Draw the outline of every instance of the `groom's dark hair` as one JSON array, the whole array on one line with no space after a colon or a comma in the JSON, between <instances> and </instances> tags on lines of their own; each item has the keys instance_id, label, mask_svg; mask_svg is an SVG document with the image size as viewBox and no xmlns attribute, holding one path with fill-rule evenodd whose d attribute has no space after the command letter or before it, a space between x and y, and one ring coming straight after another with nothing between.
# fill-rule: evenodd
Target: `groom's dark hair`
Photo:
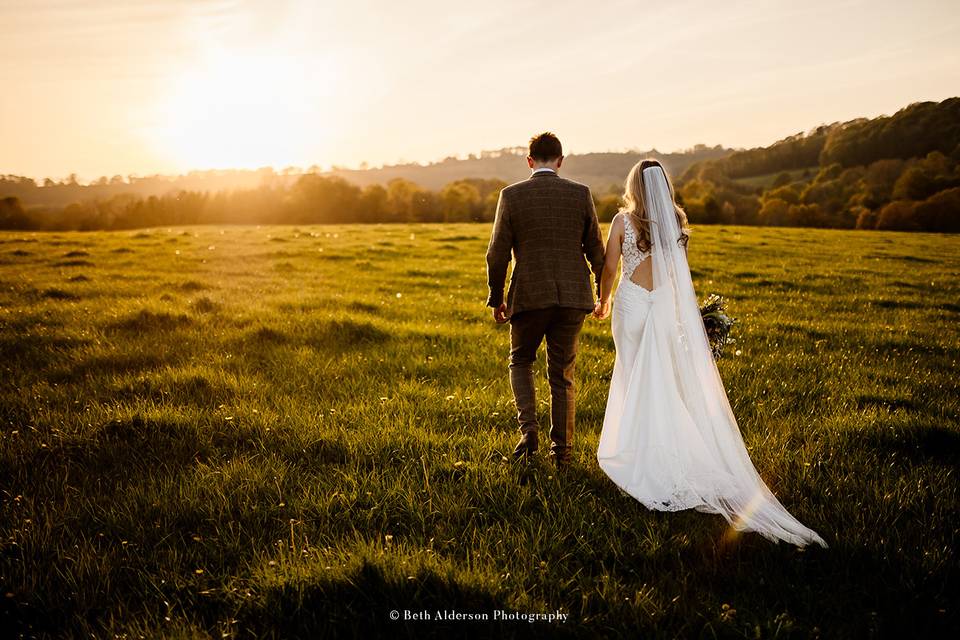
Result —
<instances>
[{"instance_id":1,"label":"groom's dark hair","mask_svg":"<svg viewBox=\"0 0 960 640\"><path fill-rule=\"evenodd\" d=\"M562 146L560 141L557 136L550 132L544 132L531 138L529 142L529 156L538 161L544 162L556 159L562 156Z\"/></svg>"}]
</instances>

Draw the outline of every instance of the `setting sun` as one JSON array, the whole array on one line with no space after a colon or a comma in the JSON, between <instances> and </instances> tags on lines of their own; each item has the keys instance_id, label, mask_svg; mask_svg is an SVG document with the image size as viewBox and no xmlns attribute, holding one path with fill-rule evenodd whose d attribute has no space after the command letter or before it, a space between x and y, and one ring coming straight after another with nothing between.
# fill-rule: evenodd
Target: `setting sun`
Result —
<instances>
[{"instance_id":1,"label":"setting sun","mask_svg":"<svg viewBox=\"0 0 960 640\"><path fill-rule=\"evenodd\" d=\"M328 132L334 126L332 98L335 93L335 71L331 64L311 60L309 65L292 55L270 53L217 51L172 79L169 96L157 104L156 126L148 129L148 138L158 153L183 166L222 168L230 167L253 168L268 165L278 167L316 157L318 148L327 150Z\"/></svg>"}]
</instances>

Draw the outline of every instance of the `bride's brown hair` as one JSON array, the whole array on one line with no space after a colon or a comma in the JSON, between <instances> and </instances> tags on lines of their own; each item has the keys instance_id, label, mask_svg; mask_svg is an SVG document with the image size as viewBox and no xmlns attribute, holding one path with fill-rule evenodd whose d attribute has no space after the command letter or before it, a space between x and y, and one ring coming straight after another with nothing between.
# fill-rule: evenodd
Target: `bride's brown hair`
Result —
<instances>
[{"instance_id":1,"label":"bride's brown hair","mask_svg":"<svg viewBox=\"0 0 960 640\"><path fill-rule=\"evenodd\" d=\"M646 252L651 247L650 221L647 214L643 196L645 192L643 173L644 169L655 166L660 167L663 171L675 210L681 234L677 241L680 246L686 246L689 238L690 231L685 211L676 203L674 188L668 174L659 161L655 159L644 159L635 164L627 175L622 199L624 204L620 209L621 213L630 216L637 231L637 245L640 250Z\"/></svg>"}]
</instances>

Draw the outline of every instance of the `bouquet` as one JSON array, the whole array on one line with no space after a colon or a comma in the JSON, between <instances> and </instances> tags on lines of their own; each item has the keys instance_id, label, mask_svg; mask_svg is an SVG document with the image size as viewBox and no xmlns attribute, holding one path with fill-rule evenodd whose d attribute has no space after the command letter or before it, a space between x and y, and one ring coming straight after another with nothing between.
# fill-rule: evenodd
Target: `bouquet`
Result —
<instances>
[{"instance_id":1,"label":"bouquet","mask_svg":"<svg viewBox=\"0 0 960 640\"><path fill-rule=\"evenodd\" d=\"M730 330L736 319L728 315L724 298L716 294L710 294L700 307L700 311L712 354L715 360L721 358L725 345L734 343L736 339L730 338Z\"/></svg>"}]
</instances>

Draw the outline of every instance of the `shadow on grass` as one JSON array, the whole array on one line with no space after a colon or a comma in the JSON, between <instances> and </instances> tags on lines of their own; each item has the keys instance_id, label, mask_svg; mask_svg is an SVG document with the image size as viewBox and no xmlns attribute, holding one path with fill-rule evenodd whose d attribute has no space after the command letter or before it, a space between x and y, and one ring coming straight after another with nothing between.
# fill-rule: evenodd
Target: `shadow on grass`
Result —
<instances>
[{"instance_id":1,"label":"shadow on grass","mask_svg":"<svg viewBox=\"0 0 960 640\"><path fill-rule=\"evenodd\" d=\"M73 350L89 344L92 340L46 334L18 334L11 332L0 335L0 360L11 365L16 364L20 370L36 370L45 368L55 362L61 361Z\"/></svg>"},{"instance_id":2,"label":"shadow on grass","mask_svg":"<svg viewBox=\"0 0 960 640\"><path fill-rule=\"evenodd\" d=\"M90 261L81 259L67 259L65 260L60 260L52 263L52 266L63 267L82 266L89 267L93 267L94 263Z\"/></svg>"},{"instance_id":3,"label":"shadow on grass","mask_svg":"<svg viewBox=\"0 0 960 640\"><path fill-rule=\"evenodd\" d=\"M44 376L49 381L59 383L75 382L79 379L87 377L113 376L139 372L162 367L175 361L155 353L114 353L110 354L89 357L73 364L62 365L51 370ZM48 359L52 364L53 358Z\"/></svg>"},{"instance_id":4,"label":"shadow on grass","mask_svg":"<svg viewBox=\"0 0 960 640\"><path fill-rule=\"evenodd\" d=\"M33 459L21 466L38 482L48 473L60 474L66 484L80 485L108 481L106 486L113 484L137 483L144 477L173 476L197 464L216 464L229 462L239 456L273 454L279 459L294 465L304 473L321 472L329 465L342 465L352 459L345 444L338 438L312 438L308 440L274 435L270 428L258 423L226 421L144 417L138 414L131 417L102 423L92 434L77 434L57 439L52 446L34 449Z\"/></svg>"},{"instance_id":5,"label":"shadow on grass","mask_svg":"<svg viewBox=\"0 0 960 640\"><path fill-rule=\"evenodd\" d=\"M393 335L379 326L366 320L344 319L335 318L314 320L303 323L294 330L264 326L259 326L246 332L237 340L238 346L244 349L268 349L284 346L308 346L319 352L338 352L354 348L358 348L373 344L383 344L393 339Z\"/></svg>"},{"instance_id":6,"label":"shadow on grass","mask_svg":"<svg viewBox=\"0 0 960 640\"><path fill-rule=\"evenodd\" d=\"M916 404L911 399L902 397L896 398L889 398L873 394L864 394L857 397L857 407L862 410L868 408L878 408L890 411L900 409L909 410L913 410L917 408Z\"/></svg>"},{"instance_id":7,"label":"shadow on grass","mask_svg":"<svg viewBox=\"0 0 960 640\"><path fill-rule=\"evenodd\" d=\"M956 467L960 464L960 431L937 424L929 424L913 426L888 426L878 424L868 429L843 432L841 436L841 443L845 450L859 450L869 448L887 456L900 458L914 464L933 463Z\"/></svg>"},{"instance_id":8,"label":"shadow on grass","mask_svg":"<svg viewBox=\"0 0 960 640\"><path fill-rule=\"evenodd\" d=\"M41 293L42 297L55 300L70 300L72 301L81 299L79 295L57 288L48 288Z\"/></svg>"},{"instance_id":9,"label":"shadow on grass","mask_svg":"<svg viewBox=\"0 0 960 640\"><path fill-rule=\"evenodd\" d=\"M207 284L194 280L188 280L176 286L182 290L188 292L198 291L207 289L211 288Z\"/></svg>"},{"instance_id":10,"label":"shadow on grass","mask_svg":"<svg viewBox=\"0 0 960 640\"><path fill-rule=\"evenodd\" d=\"M212 408L222 403L229 402L236 394L235 390L229 386L217 382L202 374L182 375L176 374L172 377L154 378L141 377L113 388L110 393L110 400L128 402L138 400L147 400L156 402Z\"/></svg>"},{"instance_id":11,"label":"shadow on grass","mask_svg":"<svg viewBox=\"0 0 960 640\"><path fill-rule=\"evenodd\" d=\"M30 466L31 474L39 477L48 472L61 474L66 484L80 486L90 483L136 481L146 473L154 477L180 472L184 468L204 459L225 454L227 449L253 448L255 444L237 434L231 444L222 441L227 435L184 420L162 419L149 419L136 415L131 418L114 420L101 425L93 435L80 435L58 439L54 446L36 450Z\"/></svg>"},{"instance_id":12,"label":"shadow on grass","mask_svg":"<svg viewBox=\"0 0 960 640\"><path fill-rule=\"evenodd\" d=\"M156 312L142 308L139 312L107 325L105 329L109 332L142 333L157 331L169 331L190 325L192 321L190 317L185 314L176 315L165 312Z\"/></svg>"},{"instance_id":13,"label":"shadow on grass","mask_svg":"<svg viewBox=\"0 0 960 640\"><path fill-rule=\"evenodd\" d=\"M392 566L386 567L365 558L345 573L330 578L322 574L285 580L267 587L252 606L244 607L236 614L239 629L255 637L278 638L346 637L351 638L390 637L423 637L556 638L573 637L572 631L564 628L563 623L519 620L493 620L496 611L515 613L502 596L460 581L448 571L445 575L429 567L419 567L415 570ZM487 614L487 620L442 620L437 617L444 612ZM423 620L404 620L406 612L432 618ZM391 620L391 611L396 611L401 619Z\"/></svg>"}]
</instances>

